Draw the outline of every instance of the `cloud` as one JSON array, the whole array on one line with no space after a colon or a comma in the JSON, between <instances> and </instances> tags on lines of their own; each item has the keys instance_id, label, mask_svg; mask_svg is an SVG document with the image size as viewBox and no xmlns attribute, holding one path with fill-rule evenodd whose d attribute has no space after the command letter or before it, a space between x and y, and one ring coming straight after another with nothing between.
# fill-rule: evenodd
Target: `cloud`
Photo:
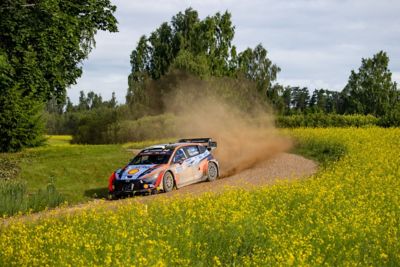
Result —
<instances>
[{"instance_id":1,"label":"cloud","mask_svg":"<svg viewBox=\"0 0 400 267\"><path fill-rule=\"evenodd\" d=\"M267 48L269 57L282 69L277 81L308 87L312 89L321 87L340 91L346 83L351 70L360 68L361 58L371 57L380 50L386 51L391 59L389 67L394 73L393 77L399 80L400 64L399 58L400 54L400 17L397 13L400 9L400 2L393 0L380 1L366 0L294 0L290 1L258 0L247 1L225 0L184 1L180 0L154 0L140 1L118 0L112 2L118 6L116 16L119 21L119 32L114 34L99 32L96 38L97 45L83 65L84 75L68 93L75 100L80 90L92 90L103 93L106 98L114 90L119 101L123 103L127 87L127 79L130 69L130 55L141 35L150 33L163 22L169 21L173 15L190 7L198 10L201 17L228 10L232 15L232 20L235 27L235 38L233 43L241 50L261 43Z\"/></svg>"},{"instance_id":2,"label":"cloud","mask_svg":"<svg viewBox=\"0 0 400 267\"><path fill-rule=\"evenodd\" d=\"M277 82L285 86L290 86L307 87L310 91L311 92L315 89L327 89L336 91L340 91L344 88L345 84L336 84L328 82L324 80L312 79L291 79L279 78Z\"/></svg>"},{"instance_id":3,"label":"cloud","mask_svg":"<svg viewBox=\"0 0 400 267\"><path fill-rule=\"evenodd\" d=\"M399 85L400 87L400 72L393 72L392 75L392 80L396 82L398 84L398 88L400 88Z\"/></svg>"}]
</instances>

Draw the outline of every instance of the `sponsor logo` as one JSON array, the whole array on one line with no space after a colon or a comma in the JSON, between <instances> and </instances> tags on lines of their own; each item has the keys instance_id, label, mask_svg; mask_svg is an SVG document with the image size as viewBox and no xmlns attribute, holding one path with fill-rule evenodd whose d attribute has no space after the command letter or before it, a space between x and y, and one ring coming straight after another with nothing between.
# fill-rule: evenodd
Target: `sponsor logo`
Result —
<instances>
[{"instance_id":1,"label":"sponsor logo","mask_svg":"<svg viewBox=\"0 0 400 267\"><path fill-rule=\"evenodd\" d=\"M131 174L135 174L140 170L138 169L131 169L133 170L129 170L128 173L128 174L133 175Z\"/></svg>"}]
</instances>

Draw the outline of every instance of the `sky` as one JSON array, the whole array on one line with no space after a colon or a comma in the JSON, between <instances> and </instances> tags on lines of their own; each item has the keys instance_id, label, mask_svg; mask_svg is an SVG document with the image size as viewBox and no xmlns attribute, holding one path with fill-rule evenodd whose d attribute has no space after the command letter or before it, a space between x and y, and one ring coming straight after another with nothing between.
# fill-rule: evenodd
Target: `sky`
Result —
<instances>
[{"instance_id":1,"label":"sky","mask_svg":"<svg viewBox=\"0 0 400 267\"><path fill-rule=\"evenodd\" d=\"M119 103L124 103L128 85L127 78L130 72L130 55L142 35L148 35L164 22L169 22L175 14L190 7L198 11L201 19L217 12L229 11L232 15L232 20L235 27L235 37L233 41L239 52L249 47L253 48L260 43L268 50L268 57L281 68L277 82L284 85L307 87L311 90L322 88L339 91L345 86L351 71L360 68L362 58L369 58L381 50L386 51L390 59L389 68L393 74L392 79L400 83L400 1L393 0L258 0L237 1L233 0L202 0L196 1L174 0L148 0L144 1L128 0L111 0L117 8L115 15L119 23L119 33L98 32L96 36L96 46L87 59L82 63L83 75L67 92L73 103L78 103L79 91L100 93L104 99L109 99L114 90Z\"/></svg>"}]
</instances>

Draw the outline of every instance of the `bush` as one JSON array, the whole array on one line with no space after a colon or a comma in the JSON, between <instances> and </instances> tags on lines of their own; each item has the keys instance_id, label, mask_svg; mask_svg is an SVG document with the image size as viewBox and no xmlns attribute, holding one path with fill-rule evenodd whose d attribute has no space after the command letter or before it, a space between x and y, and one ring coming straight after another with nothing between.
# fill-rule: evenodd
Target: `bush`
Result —
<instances>
[{"instance_id":1,"label":"bush","mask_svg":"<svg viewBox=\"0 0 400 267\"><path fill-rule=\"evenodd\" d=\"M380 119L378 125L384 127L400 127L400 103L399 103L394 107L386 114L381 118Z\"/></svg>"},{"instance_id":2,"label":"bush","mask_svg":"<svg viewBox=\"0 0 400 267\"><path fill-rule=\"evenodd\" d=\"M115 138L114 136L116 133L109 130L110 126L118 121L118 112L116 109L108 108L98 108L92 110L81 113L79 119L78 117L77 130L73 134L72 143L87 144L101 144L112 143ZM113 130L117 131L118 128L114 127Z\"/></svg>"},{"instance_id":3,"label":"bush","mask_svg":"<svg viewBox=\"0 0 400 267\"><path fill-rule=\"evenodd\" d=\"M176 116L169 114L165 114L153 116L146 116L136 120L119 120L120 116L117 111L109 109L97 109L86 113L86 115L81 118L77 132L73 136L72 143L89 144L111 144L131 142L147 140L163 139L176 136L174 134L174 130L176 126Z\"/></svg>"},{"instance_id":4,"label":"bush","mask_svg":"<svg viewBox=\"0 0 400 267\"><path fill-rule=\"evenodd\" d=\"M309 127L361 127L374 125L378 125L379 119L371 115L347 115L331 114L317 113L315 114L296 115L286 116L277 116L275 122L277 127L284 128Z\"/></svg>"},{"instance_id":5,"label":"bush","mask_svg":"<svg viewBox=\"0 0 400 267\"><path fill-rule=\"evenodd\" d=\"M175 137L174 130L176 127L176 123L177 117L171 114L163 114L156 116L146 116L137 120L132 121L128 120L122 121L115 124L111 126L108 130L107 136L111 138L113 143L122 143L138 141L148 140L152 140L161 139Z\"/></svg>"}]
</instances>

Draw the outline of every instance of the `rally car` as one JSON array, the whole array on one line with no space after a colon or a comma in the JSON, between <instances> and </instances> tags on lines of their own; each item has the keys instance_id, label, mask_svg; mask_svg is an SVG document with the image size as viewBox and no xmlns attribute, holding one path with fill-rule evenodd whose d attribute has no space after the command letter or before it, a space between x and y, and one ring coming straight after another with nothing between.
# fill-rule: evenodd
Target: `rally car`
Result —
<instances>
[{"instance_id":1,"label":"rally car","mask_svg":"<svg viewBox=\"0 0 400 267\"><path fill-rule=\"evenodd\" d=\"M194 139L182 139L175 143L157 145L145 148L132 159L124 168L116 170L110 177L108 186L110 197L114 199L124 196L140 193L151 194L159 192L169 192L176 188L203 181L213 181L217 179L219 175L219 164L211 152L217 147L217 143L210 138L196 138Z\"/></svg>"}]
</instances>

